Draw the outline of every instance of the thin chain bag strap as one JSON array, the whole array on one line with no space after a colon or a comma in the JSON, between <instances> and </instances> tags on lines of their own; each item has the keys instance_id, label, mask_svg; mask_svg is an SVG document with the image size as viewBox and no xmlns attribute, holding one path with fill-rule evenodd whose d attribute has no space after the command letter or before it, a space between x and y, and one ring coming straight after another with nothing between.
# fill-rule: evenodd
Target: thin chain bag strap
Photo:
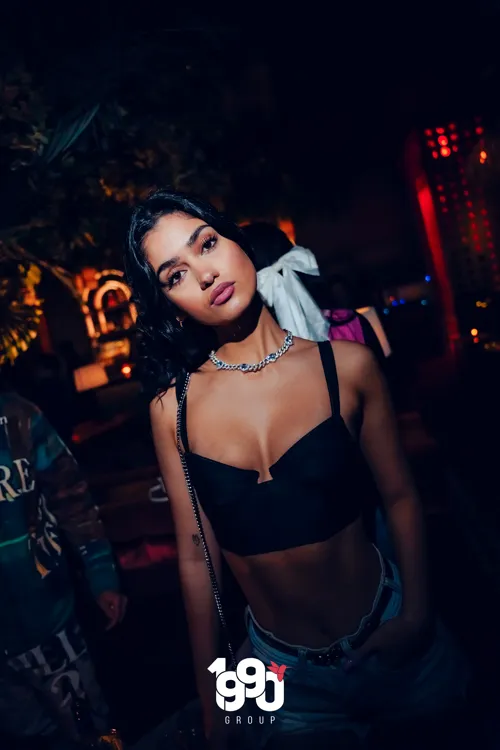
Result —
<instances>
[{"instance_id":1,"label":"thin chain bag strap","mask_svg":"<svg viewBox=\"0 0 500 750\"><path fill-rule=\"evenodd\" d=\"M201 540L205 559L209 575L215 602L220 622L226 640L233 670L236 668L236 660L223 610L219 588L210 553L206 540L200 513L200 509L194 488L192 484L184 452L182 448L181 439L181 427L182 411L190 380L190 374L187 374L185 380L178 403L176 426L176 438L177 446L193 511Z\"/></svg>"}]
</instances>

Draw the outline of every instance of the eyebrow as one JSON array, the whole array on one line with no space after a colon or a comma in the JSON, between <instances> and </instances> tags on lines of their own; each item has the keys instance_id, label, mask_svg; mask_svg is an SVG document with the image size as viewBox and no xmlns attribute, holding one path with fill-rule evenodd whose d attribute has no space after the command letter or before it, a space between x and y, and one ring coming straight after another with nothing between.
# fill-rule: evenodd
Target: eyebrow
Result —
<instances>
[{"instance_id":1,"label":"eyebrow","mask_svg":"<svg viewBox=\"0 0 500 750\"><path fill-rule=\"evenodd\" d=\"M179 256L175 256L163 262L159 267L156 273L158 280L162 272L174 266L179 262L180 258ZM202 224L195 229L190 236L186 242L186 246L190 248L195 244L202 230L208 227L208 224Z\"/></svg>"}]
</instances>

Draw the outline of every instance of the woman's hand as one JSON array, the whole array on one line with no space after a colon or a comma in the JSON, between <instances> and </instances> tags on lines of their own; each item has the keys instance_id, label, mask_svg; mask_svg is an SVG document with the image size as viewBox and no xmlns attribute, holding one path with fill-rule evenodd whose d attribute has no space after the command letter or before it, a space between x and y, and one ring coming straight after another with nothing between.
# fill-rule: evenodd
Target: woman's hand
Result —
<instances>
[{"instance_id":1,"label":"woman's hand","mask_svg":"<svg viewBox=\"0 0 500 750\"><path fill-rule=\"evenodd\" d=\"M388 667L396 669L402 666L411 659L423 653L430 645L433 634L433 627L426 621L417 621L408 619L403 614L385 622L375 631L361 647L353 652L345 664L347 670L353 669L360 663L370 656L376 654Z\"/></svg>"}]
</instances>

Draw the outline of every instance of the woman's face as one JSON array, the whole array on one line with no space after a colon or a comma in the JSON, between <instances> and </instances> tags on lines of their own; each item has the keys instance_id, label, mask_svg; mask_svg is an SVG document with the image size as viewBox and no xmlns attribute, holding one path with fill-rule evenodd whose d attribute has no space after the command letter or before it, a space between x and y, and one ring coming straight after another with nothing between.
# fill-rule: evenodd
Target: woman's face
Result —
<instances>
[{"instance_id":1,"label":"woman's face","mask_svg":"<svg viewBox=\"0 0 500 750\"><path fill-rule=\"evenodd\" d=\"M179 309L181 318L188 316L203 324L216 327L230 324L240 317L249 306L256 292L256 271L251 261L238 244L223 237L202 220L182 213L177 213L162 217L144 241L144 248L147 259L154 270L163 292Z\"/></svg>"}]
</instances>

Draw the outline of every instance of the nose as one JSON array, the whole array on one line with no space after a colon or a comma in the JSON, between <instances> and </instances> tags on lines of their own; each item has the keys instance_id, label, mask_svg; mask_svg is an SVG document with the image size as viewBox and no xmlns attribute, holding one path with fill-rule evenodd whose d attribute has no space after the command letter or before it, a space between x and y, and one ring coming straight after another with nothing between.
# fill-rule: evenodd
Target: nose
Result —
<instances>
[{"instance_id":1,"label":"nose","mask_svg":"<svg viewBox=\"0 0 500 750\"><path fill-rule=\"evenodd\" d=\"M212 285L219 274L215 270L211 269L205 269L199 273L199 280L200 286L202 290L206 290L208 288Z\"/></svg>"}]
</instances>

